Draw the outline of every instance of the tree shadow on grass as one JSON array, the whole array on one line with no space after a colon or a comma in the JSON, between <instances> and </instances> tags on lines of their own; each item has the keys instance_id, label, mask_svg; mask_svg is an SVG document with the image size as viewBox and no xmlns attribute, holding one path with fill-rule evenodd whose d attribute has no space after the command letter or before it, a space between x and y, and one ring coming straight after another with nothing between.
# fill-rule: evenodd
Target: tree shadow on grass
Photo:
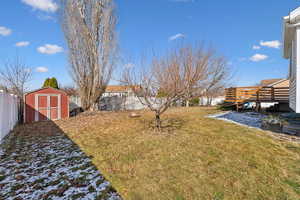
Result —
<instances>
[{"instance_id":1,"label":"tree shadow on grass","mask_svg":"<svg viewBox=\"0 0 300 200\"><path fill-rule=\"evenodd\" d=\"M122 199L108 181L100 173L87 155L65 134L59 126L52 121L44 121L21 125L17 126L12 133L5 138L0 146L0 199L51 199L55 198L64 199Z\"/></svg>"}]
</instances>

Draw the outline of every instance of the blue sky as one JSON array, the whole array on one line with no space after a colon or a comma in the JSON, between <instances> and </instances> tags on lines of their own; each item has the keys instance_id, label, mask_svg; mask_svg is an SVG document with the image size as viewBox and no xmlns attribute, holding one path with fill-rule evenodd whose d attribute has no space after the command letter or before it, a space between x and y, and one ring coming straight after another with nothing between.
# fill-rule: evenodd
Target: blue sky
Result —
<instances>
[{"instance_id":1,"label":"blue sky","mask_svg":"<svg viewBox=\"0 0 300 200\"><path fill-rule=\"evenodd\" d=\"M228 59L231 67L235 73L234 84L243 86L257 83L262 79L287 77L288 62L282 58L281 42L282 38L282 17L300 5L294 0L254 0L250 1L234 0L221 1L217 0L116 0L118 19L118 25L117 30L119 37L120 53L126 61L133 62L148 50L153 49L159 52L164 52L173 45L183 40L189 43L204 42L214 47L221 54L225 55ZM57 19L58 9L54 0L7 0L2 2L0 9L0 68L7 59L12 59L18 54L24 62L35 70L33 79L30 84L30 89L40 88L45 78L55 76L62 85L71 85L72 81L68 73L67 50L62 32Z\"/></svg>"}]
</instances>

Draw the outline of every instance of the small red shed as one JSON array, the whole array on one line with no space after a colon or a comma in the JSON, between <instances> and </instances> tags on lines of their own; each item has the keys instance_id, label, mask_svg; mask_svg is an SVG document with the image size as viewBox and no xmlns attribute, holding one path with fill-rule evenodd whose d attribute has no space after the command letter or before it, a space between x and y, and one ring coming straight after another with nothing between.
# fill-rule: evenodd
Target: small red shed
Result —
<instances>
[{"instance_id":1,"label":"small red shed","mask_svg":"<svg viewBox=\"0 0 300 200\"><path fill-rule=\"evenodd\" d=\"M24 109L24 122L27 123L36 121L55 120L64 119L69 117L69 102L68 95L64 91L52 88L47 87L30 92L24 95L24 101L25 104Z\"/></svg>"}]
</instances>

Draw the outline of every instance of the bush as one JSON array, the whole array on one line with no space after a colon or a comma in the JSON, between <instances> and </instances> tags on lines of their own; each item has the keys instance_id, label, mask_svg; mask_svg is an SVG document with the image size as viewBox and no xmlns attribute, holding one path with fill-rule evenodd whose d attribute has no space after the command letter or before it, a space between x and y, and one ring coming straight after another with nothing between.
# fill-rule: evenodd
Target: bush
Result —
<instances>
[{"instance_id":1,"label":"bush","mask_svg":"<svg viewBox=\"0 0 300 200\"><path fill-rule=\"evenodd\" d=\"M199 98L194 98L190 100L190 105L193 106L199 106L199 100L200 102Z\"/></svg>"}]
</instances>

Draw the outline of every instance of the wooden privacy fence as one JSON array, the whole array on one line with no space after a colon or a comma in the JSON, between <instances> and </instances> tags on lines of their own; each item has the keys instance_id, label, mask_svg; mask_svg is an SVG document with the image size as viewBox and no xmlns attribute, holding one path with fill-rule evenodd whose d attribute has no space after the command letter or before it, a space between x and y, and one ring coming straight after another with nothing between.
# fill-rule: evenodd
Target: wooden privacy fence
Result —
<instances>
[{"instance_id":1,"label":"wooden privacy fence","mask_svg":"<svg viewBox=\"0 0 300 200\"><path fill-rule=\"evenodd\" d=\"M14 95L5 93L1 90L0 91L0 142L14 127L18 122L19 114L19 98Z\"/></svg>"},{"instance_id":2,"label":"wooden privacy fence","mask_svg":"<svg viewBox=\"0 0 300 200\"><path fill-rule=\"evenodd\" d=\"M273 102L284 103L288 103L289 99L289 87L264 87L255 86L251 87L237 87L229 88L225 89L226 97L224 101L228 103L241 104L249 102L259 102L257 103L265 102Z\"/></svg>"}]
</instances>

